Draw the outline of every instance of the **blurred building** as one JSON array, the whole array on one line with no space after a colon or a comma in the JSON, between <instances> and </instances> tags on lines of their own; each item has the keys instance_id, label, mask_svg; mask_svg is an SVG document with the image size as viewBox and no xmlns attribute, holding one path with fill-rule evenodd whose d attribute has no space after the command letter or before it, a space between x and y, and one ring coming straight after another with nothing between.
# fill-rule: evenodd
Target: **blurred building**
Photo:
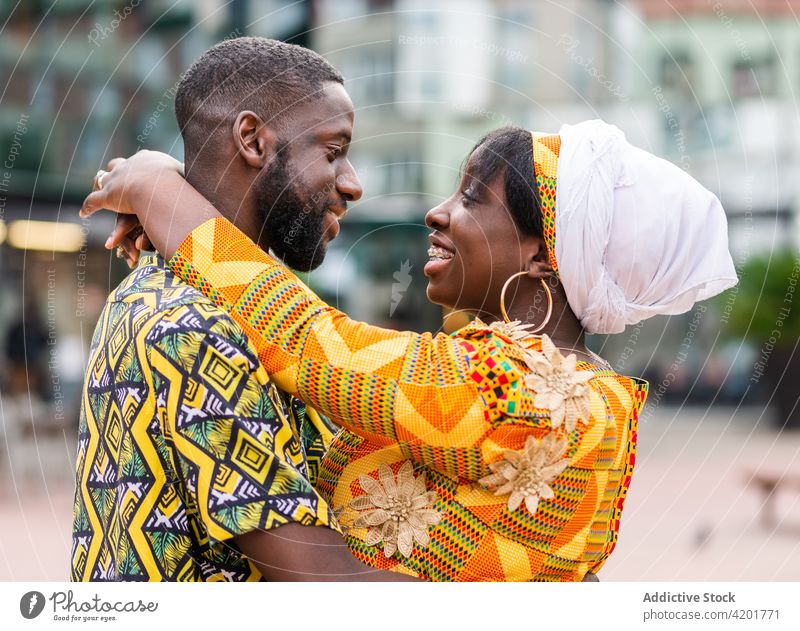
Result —
<instances>
[{"instance_id":1,"label":"blurred building","mask_svg":"<svg viewBox=\"0 0 800 631\"><path fill-rule=\"evenodd\" d=\"M6 437L67 428L76 423L88 345L105 297L127 273L127 268L102 246L115 221L110 215L80 221L77 209L91 186L92 176L112 157L131 154L143 147L181 153L173 106L176 83L182 70L201 52L219 39L243 33L235 27L237 2L167 2L158 0L22 2L0 1L0 76L3 80L0 101L0 309L0 384L3 396L2 432ZM34 353L22 342L27 352L22 360L15 355L18 333L41 327L46 334L42 352ZM20 392L16 384L28 382L30 392Z\"/></svg>"},{"instance_id":2,"label":"blurred building","mask_svg":"<svg viewBox=\"0 0 800 631\"><path fill-rule=\"evenodd\" d=\"M681 166L719 196L728 214L730 243L738 271L750 256L787 248L797 249L800 185L793 175L800 167L800 118L795 95L800 85L800 40L796 17L800 3L793 1L748 2L737 0L718 2L691 0L667 3L639 0L616 10L622 24L628 24L630 57L627 72L634 105L630 112L615 112L608 117L624 128L632 140ZM658 321L645 325L644 334L653 340L644 346L655 355L653 375L662 373L677 361L685 387L672 389L680 401L716 396L733 401L741 395L753 366L751 346L725 342L725 311L735 307L735 291L724 305L712 304L708 313L693 312L671 324L674 337L662 337ZM701 343L694 345L685 361L680 361L681 350L668 354L669 345L680 347L679 339L689 334L694 320L707 321L699 330Z\"/></svg>"},{"instance_id":3,"label":"blurred building","mask_svg":"<svg viewBox=\"0 0 800 631\"><path fill-rule=\"evenodd\" d=\"M74 336L85 348L102 298L127 271L101 247L112 219L77 220L77 209L96 170L112 157L149 147L181 155L181 144L172 109L178 76L201 52L220 39L248 34L273 37L309 46L326 56L342 71L357 111L352 158L364 185L365 197L352 209L325 265L308 279L322 295L357 318L407 329L438 330L442 313L425 299L426 211L453 192L466 154L484 132L506 124L553 131L561 124L599 116L622 127L632 142L676 162L720 196L729 214L732 246L739 266L750 254L797 242L799 124L795 93L800 83L800 39L797 35L798 0L746 1L568 0L560 3L511 0L314 0L305 2L234 0L59 0L53 3L0 1L0 17L5 25L0 43L0 134L6 166L0 179L0 335L21 315L23 294L34 292L41 319L52 309L59 337ZM680 369L666 396L712 393L734 366L749 364L741 348L724 348L716 335L719 318L711 311L653 320L625 335L592 342L620 371L659 374L678 361ZM680 344L695 327L691 351L683 357Z\"/></svg>"},{"instance_id":4,"label":"blurred building","mask_svg":"<svg viewBox=\"0 0 800 631\"><path fill-rule=\"evenodd\" d=\"M347 258L355 258L359 270L371 269L383 295L362 306L357 300L349 302L353 316L381 322L385 316L392 275L406 259L412 263L412 289L398 308L410 307L409 316L394 324L417 329L436 327L441 314L425 304L423 268L428 245L424 214L454 192L462 163L478 139L491 129L510 124L543 129L558 128L558 113L551 108L578 99L606 99L605 93L579 73L577 90L570 84L570 56L556 53L565 46L554 33L583 32L586 18L602 25L607 18L606 3L537 3L508 0L467 0L430 3L419 0L380 1L320 0L315 3L311 45L342 71L357 112L352 158L364 185L365 195L348 216L351 225L342 244L350 245L349 235L361 240ZM593 43L602 39L590 33Z\"/></svg>"},{"instance_id":5,"label":"blurred building","mask_svg":"<svg viewBox=\"0 0 800 631\"><path fill-rule=\"evenodd\" d=\"M800 119L796 97L800 82L800 0L435 0L0 0L0 439L1 579L64 579L64 546L70 529L78 400L90 338L106 296L128 272L102 245L114 222L108 215L81 222L76 214L94 175L110 158L148 148L183 155L172 106L180 73L209 46L225 38L254 34L293 42L320 51L342 71L358 114L351 156L365 187L364 199L354 205L324 264L308 280L323 297L359 319L397 328L437 331L443 314L425 298L426 211L454 191L467 152L486 131L508 124L555 132L561 124L600 117L621 127L632 142L676 163L721 197L726 210L737 268L752 255L798 245ZM619 335L589 342L621 372L650 378L651 392L642 420L637 475L627 507L627 531L604 573L604 579L796 579L796 530L760 530L754 526L764 499L741 485L761 469L780 477L796 469L797 436L761 428L771 393L762 389L758 408L740 406L760 351L726 336L726 310L741 308L735 293L681 316L652 319ZM777 507L796 518L795 495L784 494ZM21 491L31 481L44 481L42 496ZM789 371L780 392L798 396Z\"/></svg>"},{"instance_id":6,"label":"blurred building","mask_svg":"<svg viewBox=\"0 0 800 631\"><path fill-rule=\"evenodd\" d=\"M420 0L381 2L319 0L316 4L312 46L330 58L343 72L358 112L353 158L364 181L366 196L351 214L354 221L422 222L424 211L454 191L460 165L477 139L486 131L507 124L554 131L560 124L600 117L621 127L631 141L680 165L720 197L728 213L731 245L738 267L752 254L797 245L798 169L800 157L800 119L793 96L800 83L800 41L794 16L800 2L688 1L683 2L578 0L560 3L476 0L431 3ZM593 342L620 370L651 374L675 373L663 396L676 400L716 396L733 399L741 393L743 375L751 368L751 350L738 344L729 346L719 337L719 309L713 305L682 316L655 319L625 335Z\"/></svg>"},{"instance_id":7,"label":"blurred building","mask_svg":"<svg viewBox=\"0 0 800 631\"><path fill-rule=\"evenodd\" d=\"M800 169L800 114L796 97L800 85L800 29L797 22L798 2L766 1L755 3L736 0L725 2L702 2L686 0L672 3L669 10L661 2L643 1L636 3L648 27L642 40L640 57L652 72L653 86L642 83L639 96L645 103L649 93L658 97L663 151L720 196L729 215L734 249L746 253L797 243L798 227L796 219L800 193L800 182L792 175Z\"/></svg>"}]
</instances>

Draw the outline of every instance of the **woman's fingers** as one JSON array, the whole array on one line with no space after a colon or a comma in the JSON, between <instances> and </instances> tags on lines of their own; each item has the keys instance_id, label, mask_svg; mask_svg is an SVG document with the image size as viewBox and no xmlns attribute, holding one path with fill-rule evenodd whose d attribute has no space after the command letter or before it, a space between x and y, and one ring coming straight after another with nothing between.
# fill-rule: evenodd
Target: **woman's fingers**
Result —
<instances>
[{"instance_id":1,"label":"woman's fingers","mask_svg":"<svg viewBox=\"0 0 800 631\"><path fill-rule=\"evenodd\" d=\"M80 218L85 218L104 208L107 194L103 189L99 189L92 192L86 197L79 212Z\"/></svg>"},{"instance_id":2,"label":"woman's fingers","mask_svg":"<svg viewBox=\"0 0 800 631\"><path fill-rule=\"evenodd\" d=\"M92 191L96 191L100 190L102 181L106 177L108 172L101 169L102 170L98 170L92 180Z\"/></svg>"},{"instance_id":3,"label":"woman's fingers","mask_svg":"<svg viewBox=\"0 0 800 631\"><path fill-rule=\"evenodd\" d=\"M117 255L122 254L122 256L129 268L133 268L138 262L140 253L134 242L133 238L125 236L117 247Z\"/></svg>"},{"instance_id":4,"label":"woman's fingers","mask_svg":"<svg viewBox=\"0 0 800 631\"><path fill-rule=\"evenodd\" d=\"M115 157L107 163L106 170L101 169L97 171L92 181L92 190L95 191L99 190L103 185L106 179L115 167L126 161L126 159L121 157Z\"/></svg>"},{"instance_id":5,"label":"woman's fingers","mask_svg":"<svg viewBox=\"0 0 800 631\"><path fill-rule=\"evenodd\" d=\"M166 171L180 172L183 165L167 154L144 150L128 158L117 157L109 161L106 170L99 170L92 181L93 191L86 198L80 210L80 216L85 218L102 209L107 209L120 214L136 214L135 199L138 193L142 193L143 199L151 199L145 193L158 183L159 176Z\"/></svg>"},{"instance_id":6,"label":"woman's fingers","mask_svg":"<svg viewBox=\"0 0 800 631\"><path fill-rule=\"evenodd\" d=\"M132 269L138 263L141 249L139 242L144 236L144 231L138 219L135 215L122 215L117 218L117 224L106 242L105 247L109 249L116 248L116 253L118 257L124 259L128 266Z\"/></svg>"},{"instance_id":7,"label":"woman's fingers","mask_svg":"<svg viewBox=\"0 0 800 631\"><path fill-rule=\"evenodd\" d=\"M119 157L111 160L107 165L108 170L99 169L92 181L92 191L84 201L80 211L80 216L85 218L102 209L107 209L119 213L131 213L132 211L121 207L125 191L125 187L128 171L125 164L128 159Z\"/></svg>"},{"instance_id":8,"label":"woman's fingers","mask_svg":"<svg viewBox=\"0 0 800 631\"><path fill-rule=\"evenodd\" d=\"M116 247L121 244L126 237L130 239L132 246L137 238L142 234L141 225L138 219L135 215L119 215L114 229L106 241L105 248L110 249Z\"/></svg>"},{"instance_id":9,"label":"woman's fingers","mask_svg":"<svg viewBox=\"0 0 800 631\"><path fill-rule=\"evenodd\" d=\"M123 162L127 159L126 158L120 157L116 157L109 161L107 165L107 170L111 172L114 168L114 167Z\"/></svg>"},{"instance_id":10,"label":"woman's fingers","mask_svg":"<svg viewBox=\"0 0 800 631\"><path fill-rule=\"evenodd\" d=\"M146 233L142 232L135 240L136 247L140 250L154 251L155 249L152 243Z\"/></svg>"}]
</instances>

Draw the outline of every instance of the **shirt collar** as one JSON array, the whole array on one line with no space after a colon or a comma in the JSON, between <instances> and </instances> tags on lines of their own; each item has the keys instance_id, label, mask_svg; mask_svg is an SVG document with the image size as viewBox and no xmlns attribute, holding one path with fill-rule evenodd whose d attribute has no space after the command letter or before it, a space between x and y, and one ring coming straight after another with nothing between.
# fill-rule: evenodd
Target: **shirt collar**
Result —
<instances>
[{"instance_id":1,"label":"shirt collar","mask_svg":"<svg viewBox=\"0 0 800 631\"><path fill-rule=\"evenodd\" d=\"M137 265L135 269L139 270L145 267L157 267L161 269L165 269L166 265L165 261L159 253L150 251L142 251Z\"/></svg>"}]
</instances>

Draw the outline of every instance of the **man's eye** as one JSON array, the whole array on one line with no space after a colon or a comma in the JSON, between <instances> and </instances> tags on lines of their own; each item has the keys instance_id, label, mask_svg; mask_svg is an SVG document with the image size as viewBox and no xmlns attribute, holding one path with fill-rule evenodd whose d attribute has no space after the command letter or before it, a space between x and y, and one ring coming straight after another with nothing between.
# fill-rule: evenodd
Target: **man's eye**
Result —
<instances>
[{"instance_id":1,"label":"man's eye","mask_svg":"<svg viewBox=\"0 0 800 631\"><path fill-rule=\"evenodd\" d=\"M342 147L335 146L337 147L331 147L329 150L329 159L332 161L337 158L341 156L343 154L343 150Z\"/></svg>"}]
</instances>

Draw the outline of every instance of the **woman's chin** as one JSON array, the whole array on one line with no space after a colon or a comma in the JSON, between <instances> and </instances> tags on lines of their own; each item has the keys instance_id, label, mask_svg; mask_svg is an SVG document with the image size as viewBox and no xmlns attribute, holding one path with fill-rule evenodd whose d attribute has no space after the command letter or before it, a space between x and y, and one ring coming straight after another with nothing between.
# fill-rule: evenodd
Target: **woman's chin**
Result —
<instances>
[{"instance_id":1,"label":"woman's chin","mask_svg":"<svg viewBox=\"0 0 800 631\"><path fill-rule=\"evenodd\" d=\"M442 289L439 284L431 280L429 280L426 290L426 296L431 303L445 307L449 306L441 290Z\"/></svg>"},{"instance_id":2,"label":"woman's chin","mask_svg":"<svg viewBox=\"0 0 800 631\"><path fill-rule=\"evenodd\" d=\"M426 290L427 297L430 302L439 306L453 310L457 310L457 297L455 296L449 295L445 288L439 283L429 280Z\"/></svg>"}]
</instances>

